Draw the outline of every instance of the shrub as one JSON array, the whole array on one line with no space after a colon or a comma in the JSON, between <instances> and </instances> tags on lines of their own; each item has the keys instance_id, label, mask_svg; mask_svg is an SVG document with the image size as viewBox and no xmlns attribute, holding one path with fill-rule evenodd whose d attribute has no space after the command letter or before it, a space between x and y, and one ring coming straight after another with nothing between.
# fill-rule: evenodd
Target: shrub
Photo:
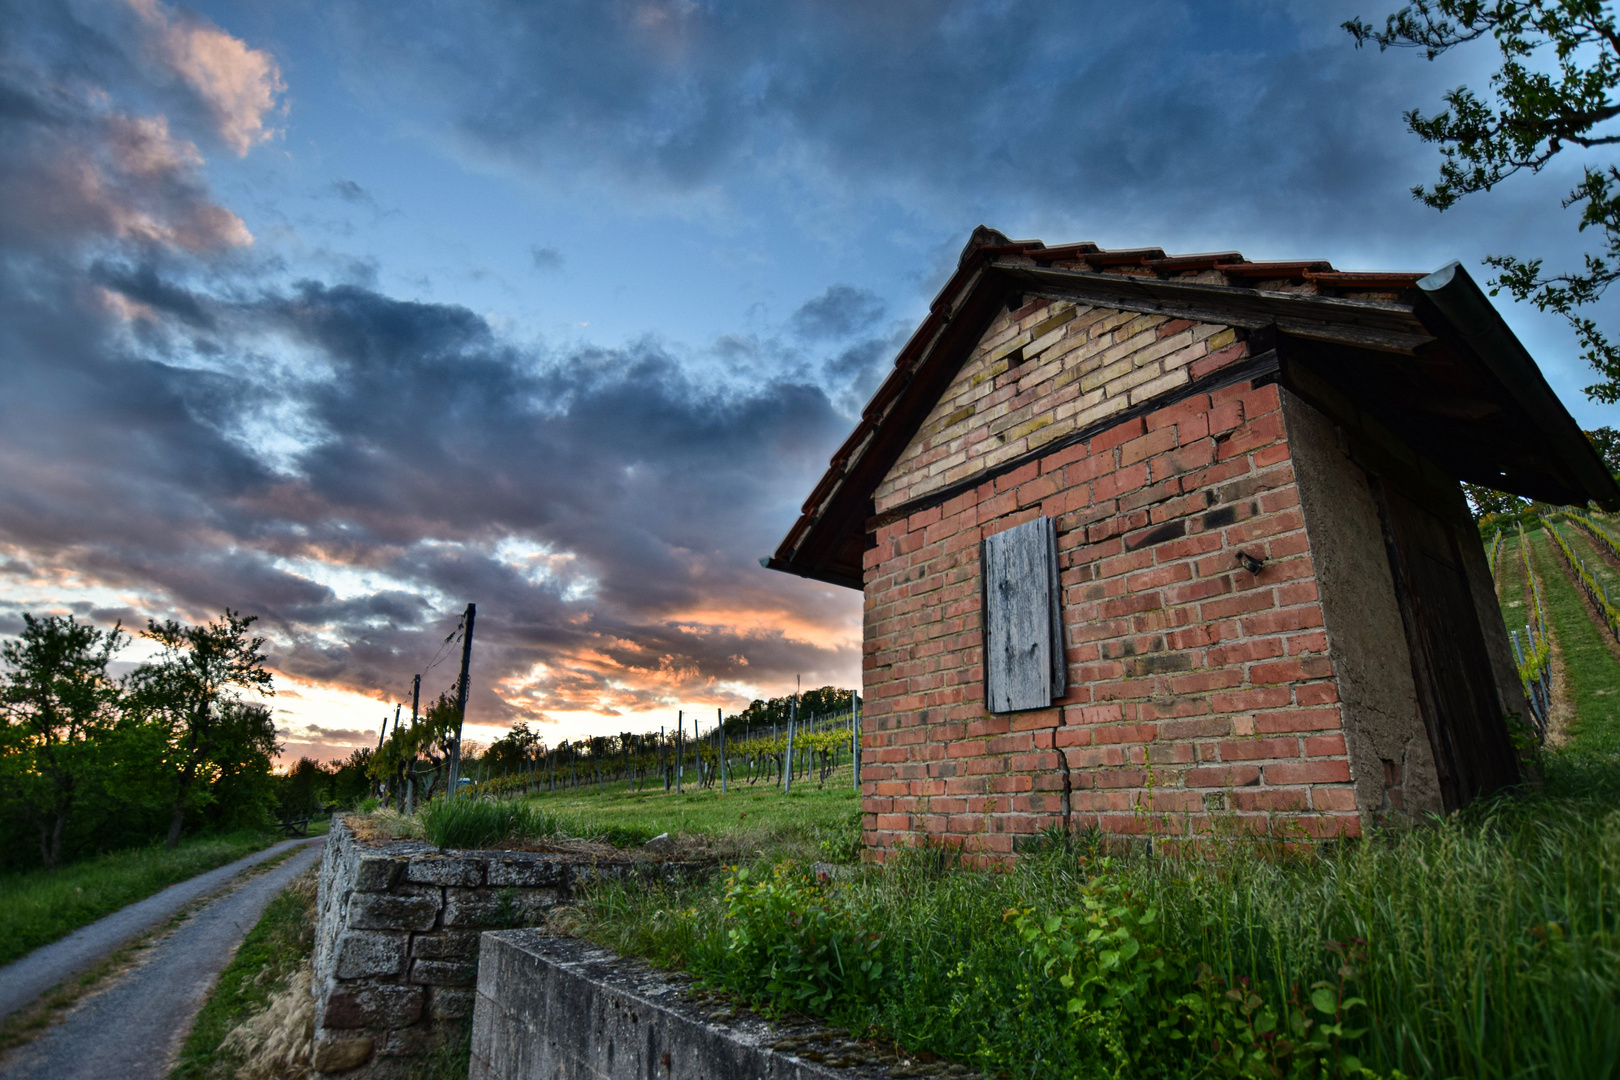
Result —
<instances>
[{"instance_id":1,"label":"shrub","mask_svg":"<svg viewBox=\"0 0 1620 1080\"><path fill-rule=\"evenodd\" d=\"M722 936L711 935L693 955L693 970L710 986L736 992L779 1009L814 1013L840 1019L868 1012L891 987L893 977L886 940L868 926L861 912L848 903L848 892L816 878L795 861L783 861L756 879L747 868L737 868L727 879L725 889L726 916Z\"/></svg>"}]
</instances>

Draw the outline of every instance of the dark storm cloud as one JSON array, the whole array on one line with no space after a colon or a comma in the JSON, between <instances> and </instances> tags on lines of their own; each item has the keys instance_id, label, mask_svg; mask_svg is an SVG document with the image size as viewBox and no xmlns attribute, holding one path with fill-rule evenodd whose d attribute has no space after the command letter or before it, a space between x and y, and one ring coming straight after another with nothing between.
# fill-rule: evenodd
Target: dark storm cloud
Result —
<instances>
[{"instance_id":1,"label":"dark storm cloud","mask_svg":"<svg viewBox=\"0 0 1620 1080\"><path fill-rule=\"evenodd\" d=\"M227 606L262 615L280 669L294 677L371 693L403 694L467 599L480 602L473 715L488 722L567 709L629 712L694 695L736 704L721 680L780 681L793 672L848 668L836 626L844 612L821 588L760 570L756 557L772 548L845 425L820 387L784 378L740 390L697 381L657 342L557 353L507 340L478 315L457 305L402 302L368 284L278 280L276 260L243 254L252 237L209 190L196 138L238 149L263 137L253 109L186 100L187 43L202 34L257 92L275 85L274 63L215 30L154 7L133 22L126 10L3 6L8 26L28 29L0 45L0 347L7 376L0 412L0 570L13 587L49 596L62 574L118 597L64 599L65 608L139 628L146 616L206 619ZM440 664L422 687L429 698L448 687L454 664ZM144 47L176 60L161 78L147 70ZM355 183L339 180L331 193L350 201L370 199ZM0 605L0 630L15 629L19 613L11 599ZM559 252L535 248L537 268L560 265Z\"/></svg>"},{"instance_id":2,"label":"dark storm cloud","mask_svg":"<svg viewBox=\"0 0 1620 1080\"><path fill-rule=\"evenodd\" d=\"M806 588L756 566L792 515L782 495L806 489L844 424L818 387L787 382L736 393L697 383L656 344L553 355L513 347L466 308L398 301L365 288L308 283L251 297L208 295L144 267L101 267L97 279L214 364L184 366L129 335L104 306L85 307L72 287L0 300L0 343L17 362L27 392L0 407L0 500L13 509L0 524L3 541L110 585L158 592L180 611L199 616L226 604L262 613L281 646L277 661L289 674L369 691L398 691L431 651L431 634L464 598L481 602L478 703L486 719L569 707L630 711L731 678L770 679L804 667L832 668L841 657L775 630L775 614L805 605ZM268 463L240 419L267 412L296 417L306 442L279 466ZM269 378L241 344L275 342L320 358L318 378ZM496 679L529 676L537 663L547 668L520 696L491 694ZM354 595L321 579L326 569L377 579Z\"/></svg>"},{"instance_id":3,"label":"dark storm cloud","mask_svg":"<svg viewBox=\"0 0 1620 1080\"><path fill-rule=\"evenodd\" d=\"M833 284L824 293L802 305L789 319L789 327L800 336L810 340L845 338L869 329L881 319L885 312L885 304L875 293L845 284Z\"/></svg>"},{"instance_id":4,"label":"dark storm cloud","mask_svg":"<svg viewBox=\"0 0 1620 1080\"><path fill-rule=\"evenodd\" d=\"M454 39L420 33L436 16L427 4L344 5L345 46L369 54L364 76L424 100L425 117L450 125L481 152L556 178L606 175L635 185L688 191L773 172L815 186L821 174L837 187L856 180L867 193L946 200L953 216L984 206L1016 206L1034 198L1076 215L1130 212L1141 225L1193 215L1210 225L1272 223L1279 215L1328 227L1348 226L1347 211L1401 193L1410 180L1391 164L1424 162L1426 152L1400 130L1400 111L1430 97L1456 69L1356 51L1336 23L1355 11L1256 3L1234 6L1163 0L1134 4L939 3L719 5L657 0L541 5L489 0L469 7Z\"/></svg>"}]
</instances>

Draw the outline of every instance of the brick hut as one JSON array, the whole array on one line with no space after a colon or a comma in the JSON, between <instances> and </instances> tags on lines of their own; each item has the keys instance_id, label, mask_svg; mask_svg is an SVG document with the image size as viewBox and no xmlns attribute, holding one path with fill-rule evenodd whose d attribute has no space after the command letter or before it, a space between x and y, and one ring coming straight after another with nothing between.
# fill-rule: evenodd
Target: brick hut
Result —
<instances>
[{"instance_id":1,"label":"brick hut","mask_svg":"<svg viewBox=\"0 0 1620 1080\"><path fill-rule=\"evenodd\" d=\"M1620 490L1527 353L1469 275L1456 263L1432 274L1339 272L1326 262L1252 263L1236 253L1190 256L1013 240L982 226L767 567L864 591L863 805L869 858L928 837L994 859L1016 851L1016 841L1053 825L1184 837L1229 827L1327 839L1452 809L1520 778L1506 716L1528 714L1485 558L1458 481L1476 482L1553 503L1620 507Z\"/></svg>"}]
</instances>

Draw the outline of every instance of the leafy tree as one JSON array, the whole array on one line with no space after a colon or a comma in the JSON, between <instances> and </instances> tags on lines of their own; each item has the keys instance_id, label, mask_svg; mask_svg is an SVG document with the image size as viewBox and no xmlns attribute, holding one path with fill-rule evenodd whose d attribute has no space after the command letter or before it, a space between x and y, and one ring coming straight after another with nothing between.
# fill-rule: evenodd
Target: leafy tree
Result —
<instances>
[{"instance_id":1,"label":"leafy tree","mask_svg":"<svg viewBox=\"0 0 1620 1080\"><path fill-rule=\"evenodd\" d=\"M0 708L4 709L5 725L0 746L0 765L7 789L37 833L41 860L47 868L59 863L69 819L86 795L101 756L99 742L112 728L117 718L118 686L107 676L107 664L128 639L117 626L107 632L59 615L39 619L25 613L22 636L0 647L0 658L6 669L0 687Z\"/></svg>"},{"instance_id":2,"label":"leafy tree","mask_svg":"<svg viewBox=\"0 0 1620 1080\"><path fill-rule=\"evenodd\" d=\"M370 768L374 752L369 746L353 749L347 758L333 769L329 788L330 800L344 804L351 804L367 795L370 787Z\"/></svg>"},{"instance_id":3,"label":"leafy tree","mask_svg":"<svg viewBox=\"0 0 1620 1080\"><path fill-rule=\"evenodd\" d=\"M271 824L270 810L276 800L272 764L279 749L271 710L265 704L227 698L221 704L215 742L210 755L209 782L205 793L195 801L204 801L210 825L226 830L266 827Z\"/></svg>"},{"instance_id":4,"label":"leafy tree","mask_svg":"<svg viewBox=\"0 0 1620 1080\"><path fill-rule=\"evenodd\" d=\"M1587 437L1597 451L1611 473L1620 474L1620 432L1609 426L1602 426L1585 432Z\"/></svg>"},{"instance_id":5,"label":"leafy tree","mask_svg":"<svg viewBox=\"0 0 1620 1080\"><path fill-rule=\"evenodd\" d=\"M768 700L756 699L739 714L725 718L725 726L729 737L741 737L744 730L756 730L772 724L784 727L788 720L793 699L792 694ZM851 691L831 686L804 691L798 695L798 715L803 718L847 713L850 707Z\"/></svg>"},{"instance_id":6,"label":"leafy tree","mask_svg":"<svg viewBox=\"0 0 1620 1080\"><path fill-rule=\"evenodd\" d=\"M484 755L491 776L500 776L526 769L540 745L540 737L531 730L527 722L517 722L507 734L491 743Z\"/></svg>"},{"instance_id":7,"label":"leafy tree","mask_svg":"<svg viewBox=\"0 0 1620 1080\"><path fill-rule=\"evenodd\" d=\"M262 760L267 773L269 758L276 752L275 734L268 708L243 704L233 693L242 690L273 695L272 678L260 649L265 639L247 634L256 616L243 616L227 608L221 619L193 627L171 620L161 623L150 621L143 635L162 646L162 657L137 669L130 677L137 705L148 719L165 727L173 754L174 790L166 847L177 846L189 804L205 798L208 783Z\"/></svg>"},{"instance_id":8,"label":"leafy tree","mask_svg":"<svg viewBox=\"0 0 1620 1080\"><path fill-rule=\"evenodd\" d=\"M1376 29L1357 18L1343 24L1361 46L1373 41L1382 50L1394 47L1421 48L1429 59L1486 36L1494 40L1503 62L1490 79L1490 102L1464 86L1445 94L1446 108L1429 117L1414 109L1404 115L1409 129L1425 141L1439 145L1443 158L1437 183L1412 189L1417 199L1443 212L1467 194L1485 191L1520 171L1538 172L1565 149L1593 150L1620 143L1620 133L1601 126L1620 115L1614 92L1620 83L1620 38L1612 11L1600 0L1414 0ZM1620 350L1586 313L1620 275L1620 168L1602 162L1584 165L1582 178L1564 199L1564 207L1580 209L1579 230L1593 229L1601 236L1597 251L1584 254L1584 269L1544 274L1542 259L1499 254L1485 260L1499 272L1492 289L1506 288L1517 299L1563 315L1576 330L1585 357L1602 378L1584 390L1591 399L1610 404L1620 401Z\"/></svg>"},{"instance_id":9,"label":"leafy tree","mask_svg":"<svg viewBox=\"0 0 1620 1080\"><path fill-rule=\"evenodd\" d=\"M289 818L309 816L319 808L329 776L322 764L304 755L291 769L281 782L279 800L281 812Z\"/></svg>"},{"instance_id":10,"label":"leafy tree","mask_svg":"<svg viewBox=\"0 0 1620 1080\"><path fill-rule=\"evenodd\" d=\"M1473 484L1464 483L1462 487L1477 524L1489 518L1515 518L1531 507L1530 501L1520 496Z\"/></svg>"}]
</instances>

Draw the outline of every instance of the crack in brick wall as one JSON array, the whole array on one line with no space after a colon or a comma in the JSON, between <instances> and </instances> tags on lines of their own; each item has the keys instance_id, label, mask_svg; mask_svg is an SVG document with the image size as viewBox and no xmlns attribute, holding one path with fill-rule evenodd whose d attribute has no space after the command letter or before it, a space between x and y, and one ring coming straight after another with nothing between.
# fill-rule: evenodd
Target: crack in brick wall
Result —
<instances>
[{"instance_id":1,"label":"crack in brick wall","mask_svg":"<svg viewBox=\"0 0 1620 1080\"><path fill-rule=\"evenodd\" d=\"M1016 840L1061 823L1065 763L1072 779L1070 824L1119 834L1191 837L1224 828L1317 838L1360 833L1335 678L1276 385L1247 382L1191 396L1016 468L954 498L878 528L865 560L865 835L872 856L931 837L995 859L1012 854ZM1070 692L1050 709L991 715L984 710L978 547L981 538L1044 514L1056 522ZM1206 361L1226 330L1165 319L1086 309L1031 342L1082 338L1088 343L1065 354L1074 371L1127 370L1132 355L1108 337L1086 338L1090 327L1114 326L1159 362L1190 348ZM879 512L961 475L935 466L973 423L988 436L984 412L958 419L951 394L886 480ZM1005 357L1058 306L1041 303L1000 318L954 385L994 383ZM1019 378L1045 388L1020 405L1019 391L997 399L1010 410L1039 415L1080 382L1034 368ZM1239 549L1266 561L1257 575L1238 568ZM977 471L994 466L995 454L963 459ZM1193 335L1168 353L1156 343ZM1221 364L1244 355L1237 341Z\"/></svg>"}]
</instances>

